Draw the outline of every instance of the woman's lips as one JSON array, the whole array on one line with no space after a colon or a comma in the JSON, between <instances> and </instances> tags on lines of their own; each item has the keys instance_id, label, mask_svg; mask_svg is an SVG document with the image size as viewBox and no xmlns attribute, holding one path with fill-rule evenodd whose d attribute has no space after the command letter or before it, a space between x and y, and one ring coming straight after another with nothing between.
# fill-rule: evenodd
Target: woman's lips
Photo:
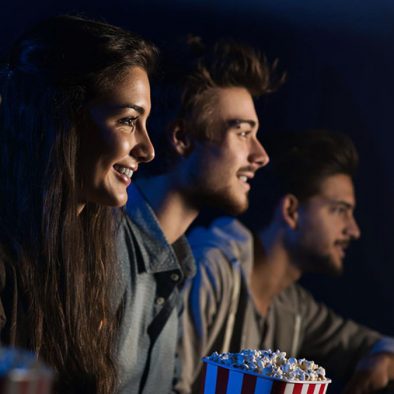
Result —
<instances>
[{"instance_id":1,"label":"woman's lips","mask_svg":"<svg viewBox=\"0 0 394 394\"><path fill-rule=\"evenodd\" d=\"M116 163L113 167L118 178L124 182L127 186L130 185L132 176L133 176L134 171L131 168L127 167L117 164Z\"/></svg>"}]
</instances>

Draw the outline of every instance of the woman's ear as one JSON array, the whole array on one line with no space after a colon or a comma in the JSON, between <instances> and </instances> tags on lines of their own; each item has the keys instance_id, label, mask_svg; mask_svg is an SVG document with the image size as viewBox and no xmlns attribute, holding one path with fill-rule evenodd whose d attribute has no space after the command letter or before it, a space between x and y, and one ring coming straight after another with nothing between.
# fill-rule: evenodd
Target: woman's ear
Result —
<instances>
[{"instance_id":1,"label":"woman's ear","mask_svg":"<svg viewBox=\"0 0 394 394\"><path fill-rule=\"evenodd\" d=\"M296 229L298 224L299 212L298 213L299 207L299 202L296 196L292 194L286 194L282 199L280 205L280 209L282 218L287 225L292 229Z\"/></svg>"},{"instance_id":2,"label":"woman's ear","mask_svg":"<svg viewBox=\"0 0 394 394\"><path fill-rule=\"evenodd\" d=\"M191 151L193 147L192 140L190 135L185 129L183 120L176 120L170 127L170 139L173 147L179 155L183 156L187 156Z\"/></svg>"}]
</instances>

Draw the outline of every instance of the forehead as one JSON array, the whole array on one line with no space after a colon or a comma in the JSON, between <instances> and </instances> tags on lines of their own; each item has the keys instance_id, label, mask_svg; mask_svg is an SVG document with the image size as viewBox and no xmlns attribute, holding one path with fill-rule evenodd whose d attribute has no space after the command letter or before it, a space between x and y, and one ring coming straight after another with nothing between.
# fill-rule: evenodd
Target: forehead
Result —
<instances>
[{"instance_id":1,"label":"forehead","mask_svg":"<svg viewBox=\"0 0 394 394\"><path fill-rule=\"evenodd\" d=\"M355 201L354 186L351 177L345 174L337 174L335 175L329 176L323 179L320 184L320 191L319 195L328 199L333 200L340 200L348 203L354 205Z\"/></svg>"},{"instance_id":2,"label":"forehead","mask_svg":"<svg viewBox=\"0 0 394 394\"><path fill-rule=\"evenodd\" d=\"M215 106L215 111L220 118L224 120L231 120L235 119L246 120L252 120L257 124L258 120L252 97L248 90L242 87L231 87L227 88L214 88Z\"/></svg>"},{"instance_id":3,"label":"forehead","mask_svg":"<svg viewBox=\"0 0 394 394\"><path fill-rule=\"evenodd\" d=\"M124 71L121 78L116 78L111 86L98 97L96 101L101 102L110 102L120 106L134 105L142 107L146 111L150 111L150 85L148 76L145 70L140 67L130 67Z\"/></svg>"}]
</instances>

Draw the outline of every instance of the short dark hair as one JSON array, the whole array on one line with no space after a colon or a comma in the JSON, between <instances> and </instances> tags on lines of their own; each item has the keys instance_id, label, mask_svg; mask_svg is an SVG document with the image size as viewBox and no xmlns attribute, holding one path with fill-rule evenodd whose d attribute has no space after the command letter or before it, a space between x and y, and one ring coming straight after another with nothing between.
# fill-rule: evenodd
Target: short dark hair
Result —
<instances>
[{"instance_id":1,"label":"short dark hair","mask_svg":"<svg viewBox=\"0 0 394 394\"><path fill-rule=\"evenodd\" d=\"M250 204L249 209L242 218L243 222L254 231L259 231L271 222L275 210L281 198L287 194L294 194L301 203L320 192L321 182L327 177L338 174L345 174L354 178L358 164L358 156L356 148L349 137L341 133L324 130L311 130L306 132L290 133L275 133L265 136L264 145L270 157L270 162L268 166L257 172L249 197Z\"/></svg>"},{"instance_id":2,"label":"short dark hair","mask_svg":"<svg viewBox=\"0 0 394 394\"><path fill-rule=\"evenodd\" d=\"M171 125L175 122L181 122L185 130L196 139L203 140L212 140L220 137L213 133L214 129L211 125L214 120L213 88L245 87L254 98L273 92L284 82L285 74L276 72L277 60L270 64L264 55L251 47L232 40L220 40L209 46L205 46L199 37L189 36L187 40L180 43L174 48L162 48L162 67L164 75L156 88L156 105L153 105L152 118L153 126L151 136L156 149L156 161L145 170L150 172L163 172L176 162L177 154L172 151L169 139L171 132Z\"/></svg>"}]
</instances>

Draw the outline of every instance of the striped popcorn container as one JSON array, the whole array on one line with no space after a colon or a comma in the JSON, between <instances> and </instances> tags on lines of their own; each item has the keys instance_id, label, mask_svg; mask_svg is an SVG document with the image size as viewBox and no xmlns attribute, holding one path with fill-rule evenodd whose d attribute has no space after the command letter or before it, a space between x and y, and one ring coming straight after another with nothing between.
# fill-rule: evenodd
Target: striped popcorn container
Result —
<instances>
[{"instance_id":1,"label":"striped popcorn container","mask_svg":"<svg viewBox=\"0 0 394 394\"><path fill-rule=\"evenodd\" d=\"M37 361L33 354L20 350L8 348L2 348L0 351L0 394L50 394L54 375L52 371L41 363Z\"/></svg>"},{"instance_id":2,"label":"striped popcorn container","mask_svg":"<svg viewBox=\"0 0 394 394\"><path fill-rule=\"evenodd\" d=\"M328 385L332 381L328 379L324 381L313 382L309 381L286 381L264 376L256 373L242 370L228 366L216 363L204 358L203 361L203 369L201 383L201 394L326 394Z\"/></svg>"}]
</instances>

